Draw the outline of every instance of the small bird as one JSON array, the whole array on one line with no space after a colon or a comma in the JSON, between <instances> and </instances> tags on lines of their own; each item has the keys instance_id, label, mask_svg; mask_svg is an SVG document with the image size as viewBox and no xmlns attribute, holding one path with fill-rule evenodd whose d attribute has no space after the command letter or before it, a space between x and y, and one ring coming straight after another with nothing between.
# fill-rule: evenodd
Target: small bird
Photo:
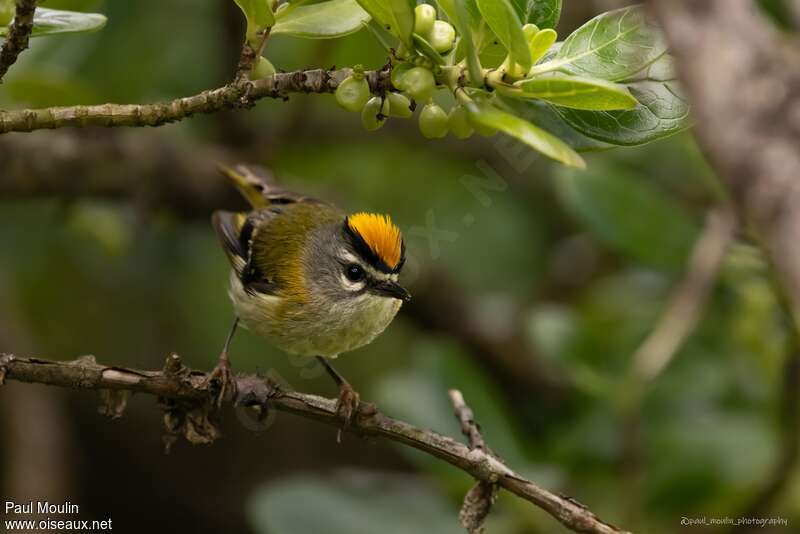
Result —
<instances>
[{"instance_id":1,"label":"small bird","mask_svg":"<svg viewBox=\"0 0 800 534\"><path fill-rule=\"evenodd\" d=\"M328 360L372 342L392 321L404 301L412 297L397 281L405 261L405 245L400 231L388 216L362 212L348 215L331 204L281 189L248 167L221 168L253 208L248 212L217 211L213 214L212 223L232 267L229 292L236 316L217 365L211 377L221 383L220 400L233 385L228 348L239 323L291 355L317 358L339 387L337 413L348 425L359 404L359 395L333 367Z\"/></svg>"}]
</instances>

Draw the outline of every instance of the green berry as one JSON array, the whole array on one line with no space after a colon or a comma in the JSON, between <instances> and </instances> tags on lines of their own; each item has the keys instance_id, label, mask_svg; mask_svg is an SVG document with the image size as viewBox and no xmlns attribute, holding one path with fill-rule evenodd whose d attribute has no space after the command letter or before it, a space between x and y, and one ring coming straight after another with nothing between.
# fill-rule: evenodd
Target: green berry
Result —
<instances>
[{"instance_id":1,"label":"green berry","mask_svg":"<svg viewBox=\"0 0 800 534\"><path fill-rule=\"evenodd\" d=\"M394 87L401 91L405 90L405 86L404 79L405 75L409 70L413 68L413 64L407 62L403 62L393 66L391 73L391 81Z\"/></svg>"},{"instance_id":2,"label":"green berry","mask_svg":"<svg viewBox=\"0 0 800 534\"><path fill-rule=\"evenodd\" d=\"M459 105L452 109L448 117L448 125L449 129L457 139L465 139L471 137L475 130L469 121L466 109L463 106Z\"/></svg>"},{"instance_id":3,"label":"green berry","mask_svg":"<svg viewBox=\"0 0 800 534\"><path fill-rule=\"evenodd\" d=\"M434 49L441 54L449 51L452 49L455 39L455 30L453 26L447 22L439 20L434 22L433 27L428 40Z\"/></svg>"},{"instance_id":4,"label":"green berry","mask_svg":"<svg viewBox=\"0 0 800 534\"><path fill-rule=\"evenodd\" d=\"M414 27L414 32L421 36L425 37L433 30L434 24L437 18L437 13L435 8L428 4L421 4L416 6L414 12L415 16Z\"/></svg>"},{"instance_id":5,"label":"green berry","mask_svg":"<svg viewBox=\"0 0 800 534\"><path fill-rule=\"evenodd\" d=\"M422 110L419 117L419 127L423 136L427 138L441 138L447 135L448 129L448 116L442 108L433 103L428 103Z\"/></svg>"},{"instance_id":6,"label":"green berry","mask_svg":"<svg viewBox=\"0 0 800 534\"><path fill-rule=\"evenodd\" d=\"M276 70L272 63L267 59L263 57L259 57L258 62L252 71L250 75L250 80L257 80L265 78L271 76L276 73Z\"/></svg>"},{"instance_id":7,"label":"green berry","mask_svg":"<svg viewBox=\"0 0 800 534\"><path fill-rule=\"evenodd\" d=\"M389 105L389 110L388 115L393 117L404 118L410 117L413 113L410 100L402 94L389 92L387 95L387 101Z\"/></svg>"},{"instance_id":8,"label":"green berry","mask_svg":"<svg viewBox=\"0 0 800 534\"><path fill-rule=\"evenodd\" d=\"M342 81L337 88L335 94L337 102L345 109L352 112L357 112L362 110L369 99L370 95L370 89L367 81L362 77L350 76Z\"/></svg>"},{"instance_id":9,"label":"green berry","mask_svg":"<svg viewBox=\"0 0 800 534\"><path fill-rule=\"evenodd\" d=\"M383 126L388 115L389 107L388 101L385 100L380 97L376 96L368 100L361 113L361 118L363 127L370 131L376 130Z\"/></svg>"},{"instance_id":10,"label":"green berry","mask_svg":"<svg viewBox=\"0 0 800 534\"><path fill-rule=\"evenodd\" d=\"M406 92L415 100L419 102L427 102L431 97L435 89L435 81L431 71L423 67L413 67L402 78L402 83Z\"/></svg>"}]
</instances>

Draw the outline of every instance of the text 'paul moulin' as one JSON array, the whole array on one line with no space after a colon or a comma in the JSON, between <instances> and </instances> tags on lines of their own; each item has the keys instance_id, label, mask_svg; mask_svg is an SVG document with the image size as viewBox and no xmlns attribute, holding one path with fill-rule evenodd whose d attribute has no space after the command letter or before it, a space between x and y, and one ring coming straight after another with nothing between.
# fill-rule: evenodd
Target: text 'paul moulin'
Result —
<instances>
[{"instance_id":1,"label":"text 'paul moulin'","mask_svg":"<svg viewBox=\"0 0 800 534\"><path fill-rule=\"evenodd\" d=\"M47 501L30 501L27 503L17 503L10 501L6 501L4 506L6 514L79 514L79 506L69 501L62 503L51 503Z\"/></svg>"}]
</instances>

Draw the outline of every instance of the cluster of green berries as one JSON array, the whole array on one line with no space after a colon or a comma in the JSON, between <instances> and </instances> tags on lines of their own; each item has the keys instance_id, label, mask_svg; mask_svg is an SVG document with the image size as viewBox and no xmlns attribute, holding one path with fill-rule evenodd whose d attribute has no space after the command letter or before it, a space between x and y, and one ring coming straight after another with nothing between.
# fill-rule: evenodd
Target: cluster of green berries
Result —
<instances>
[{"instance_id":1,"label":"cluster of green berries","mask_svg":"<svg viewBox=\"0 0 800 534\"><path fill-rule=\"evenodd\" d=\"M437 87L434 62L427 56L409 52L402 44L397 52L391 75L392 86L400 92L391 91L379 96L373 96L362 70L357 67L352 75L341 82L336 91L337 102L346 110L360 113L364 128L371 131L380 128L389 117L410 118L419 103L424 103L418 117L420 131L425 138L443 138L451 131L459 140L469 137L476 131L484 136L496 133L470 123L468 112L460 105L456 105L449 114L431 99ZM436 8L428 4L420 4L415 9L414 33L422 39L437 54L446 54L452 51L456 36L455 29L447 21L437 20Z\"/></svg>"}]
</instances>

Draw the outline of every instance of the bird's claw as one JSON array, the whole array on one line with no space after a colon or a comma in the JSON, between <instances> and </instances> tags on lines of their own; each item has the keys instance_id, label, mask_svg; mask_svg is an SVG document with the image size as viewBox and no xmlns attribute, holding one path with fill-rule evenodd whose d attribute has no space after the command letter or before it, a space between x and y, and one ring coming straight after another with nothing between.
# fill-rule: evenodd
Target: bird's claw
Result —
<instances>
[{"instance_id":1,"label":"bird's claw","mask_svg":"<svg viewBox=\"0 0 800 534\"><path fill-rule=\"evenodd\" d=\"M229 391L233 398L236 394L236 385L230 363L227 358L221 358L217 365L208 377L208 383L211 389L215 391L213 402L218 410L221 406L223 401L227 396Z\"/></svg>"},{"instance_id":2,"label":"bird's claw","mask_svg":"<svg viewBox=\"0 0 800 534\"><path fill-rule=\"evenodd\" d=\"M337 442L341 442L341 435L342 429L350 425L352 419L358 412L360 401L360 395L352 387L349 383L345 382L340 385L336 406L336 414L341 418L343 423L337 435Z\"/></svg>"}]
</instances>

